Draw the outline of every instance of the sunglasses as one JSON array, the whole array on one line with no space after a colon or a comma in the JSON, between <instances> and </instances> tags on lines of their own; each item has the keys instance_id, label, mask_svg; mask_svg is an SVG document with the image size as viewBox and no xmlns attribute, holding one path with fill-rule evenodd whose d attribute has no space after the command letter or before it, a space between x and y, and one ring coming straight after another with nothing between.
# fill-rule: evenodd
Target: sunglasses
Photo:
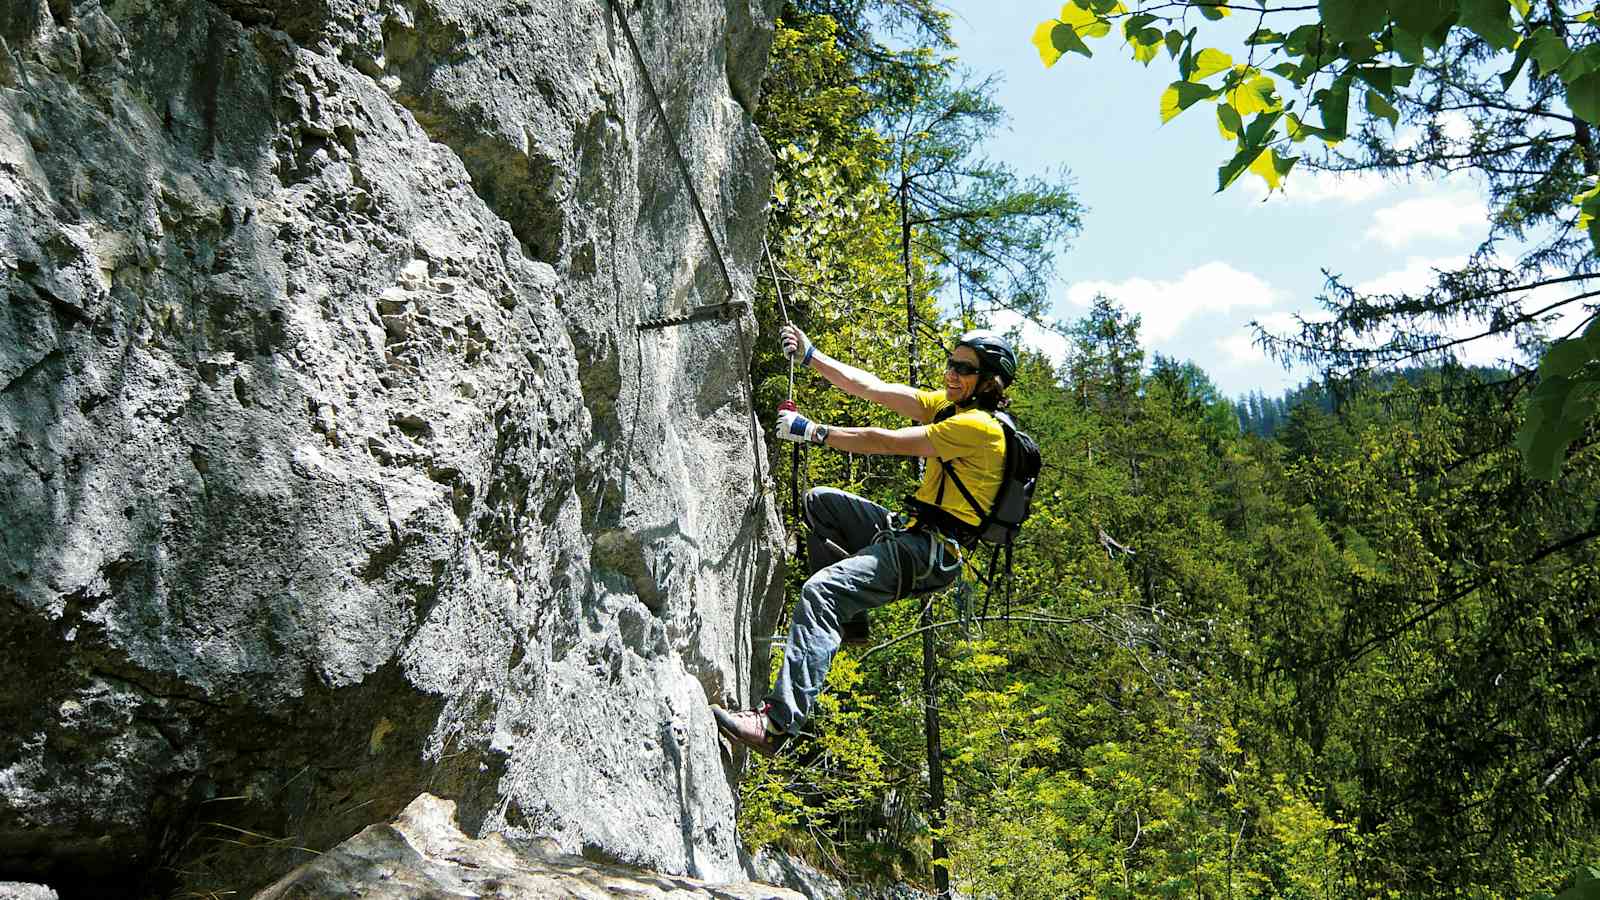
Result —
<instances>
[{"instance_id":1,"label":"sunglasses","mask_svg":"<svg viewBox=\"0 0 1600 900\"><path fill-rule=\"evenodd\" d=\"M977 365L952 358L947 358L947 370L954 372L960 376L969 376L978 374L981 370Z\"/></svg>"}]
</instances>

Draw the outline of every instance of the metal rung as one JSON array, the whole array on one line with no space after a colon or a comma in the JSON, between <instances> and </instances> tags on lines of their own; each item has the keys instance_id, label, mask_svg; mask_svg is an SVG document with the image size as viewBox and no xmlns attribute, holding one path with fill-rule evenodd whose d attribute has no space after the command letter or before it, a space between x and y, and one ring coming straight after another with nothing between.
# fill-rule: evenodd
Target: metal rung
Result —
<instances>
[{"instance_id":1,"label":"metal rung","mask_svg":"<svg viewBox=\"0 0 1600 900\"><path fill-rule=\"evenodd\" d=\"M678 326L704 320L728 320L738 318L750 309L750 304L746 301L732 301L724 303L701 305L682 315L639 322L635 327L641 331Z\"/></svg>"}]
</instances>

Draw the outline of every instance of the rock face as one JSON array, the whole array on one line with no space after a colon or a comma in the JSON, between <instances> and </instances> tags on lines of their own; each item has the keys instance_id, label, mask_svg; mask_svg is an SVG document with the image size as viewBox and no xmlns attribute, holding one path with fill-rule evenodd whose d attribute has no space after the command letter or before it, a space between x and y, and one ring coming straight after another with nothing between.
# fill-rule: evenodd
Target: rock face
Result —
<instances>
[{"instance_id":1,"label":"rock face","mask_svg":"<svg viewBox=\"0 0 1600 900\"><path fill-rule=\"evenodd\" d=\"M609 0L0 0L0 571L0 876L48 883L70 896L252 889L402 807L424 789L456 800L467 832L549 836L561 849L711 880L744 879L730 781L705 704L749 699L763 675L752 641L778 613L781 539L743 371L755 337L752 318L638 332L633 324L728 296ZM626 10L741 294L757 258L771 166L752 121L776 0L624 0Z\"/></svg>"},{"instance_id":2,"label":"rock face","mask_svg":"<svg viewBox=\"0 0 1600 900\"><path fill-rule=\"evenodd\" d=\"M454 824L455 804L424 794L409 805L394 823L372 826L258 893L254 900L320 900L331 897L361 897L370 900L411 900L418 897L492 897L507 900L606 900L618 896L680 900L803 900L803 893L748 882L712 884L693 879L669 876L552 852L538 844L510 842L497 833L477 841L464 836Z\"/></svg>"}]
</instances>

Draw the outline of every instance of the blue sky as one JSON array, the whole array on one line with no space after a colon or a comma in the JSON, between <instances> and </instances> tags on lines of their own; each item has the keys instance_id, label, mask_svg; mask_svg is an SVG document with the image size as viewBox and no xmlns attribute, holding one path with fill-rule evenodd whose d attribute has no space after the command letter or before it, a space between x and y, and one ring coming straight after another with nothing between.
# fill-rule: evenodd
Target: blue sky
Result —
<instances>
[{"instance_id":1,"label":"blue sky","mask_svg":"<svg viewBox=\"0 0 1600 900\"><path fill-rule=\"evenodd\" d=\"M1355 285L1377 290L1419 289L1431 280L1431 268L1456 265L1480 243L1488 228L1482 190L1467 176L1444 181L1391 183L1375 177L1339 179L1298 167L1287 179L1284 192L1265 199L1265 184L1249 173L1225 193L1215 193L1216 171L1233 151L1219 136L1211 104L1198 104L1162 126L1158 99L1177 74L1164 53L1147 68L1135 62L1117 35L1091 42L1094 58L1070 55L1046 70L1030 41L1035 25L1056 15L1060 5L1036 0L949 0L960 59L975 75L999 74L997 97L1012 122L986 146L986 153L1024 175L1044 175L1064 164L1087 213L1082 234L1058 260L1053 306L1058 320L1079 319L1096 292L1105 292L1142 317L1145 349L1198 363L1230 398L1258 389L1271 396L1306 379L1310 370L1286 371L1250 344L1252 318L1278 331L1292 330L1292 313L1315 316L1325 267ZM1490 363L1511 353L1506 343L1477 342L1466 361ZM1239 56L1219 35L1214 45Z\"/></svg>"}]
</instances>

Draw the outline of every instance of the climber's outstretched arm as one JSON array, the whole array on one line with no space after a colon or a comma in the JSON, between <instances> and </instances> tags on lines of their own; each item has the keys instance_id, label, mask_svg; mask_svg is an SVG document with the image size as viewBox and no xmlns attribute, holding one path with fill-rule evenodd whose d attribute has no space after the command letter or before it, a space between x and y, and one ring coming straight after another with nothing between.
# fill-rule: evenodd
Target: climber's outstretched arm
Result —
<instances>
[{"instance_id":1,"label":"climber's outstretched arm","mask_svg":"<svg viewBox=\"0 0 1600 900\"><path fill-rule=\"evenodd\" d=\"M814 347L798 328L788 323L781 332L785 353L815 370L836 387L853 396L864 398L916 421L921 421L924 411L916 390L906 385L887 382L864 370L832 358ZM895 450L880 452L901 453L905 455L933 455L904 453ZM851 451L856 452L879 452L875 451Z\"/></svg>"},{"instance_id":2,"label":"climber's outstretched arm","mask_svg":"<svg viewBox=\"0 0 1600 900\"><path fill-rule=\"evenodd\" d=\"M796 410L780 411L774 430L775 437L781 440L814 443L853 453L926 457L937 456L937 451L928 436L928 426L915 426L897 429L837 427L812 421Z\"/></svg>"}]
</instances>

